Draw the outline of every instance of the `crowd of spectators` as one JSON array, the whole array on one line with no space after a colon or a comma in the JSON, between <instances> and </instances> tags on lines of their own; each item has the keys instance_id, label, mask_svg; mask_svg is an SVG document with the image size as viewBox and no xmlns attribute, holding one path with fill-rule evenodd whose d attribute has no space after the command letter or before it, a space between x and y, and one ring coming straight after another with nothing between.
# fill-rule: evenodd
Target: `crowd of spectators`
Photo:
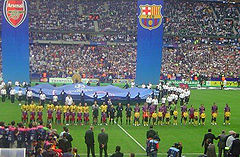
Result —
<instances>
[{"instance_id":1,"label":"crowd of spectators","mask_svg":"<svg viewBox=\"0 0 240 157\"><path fill-rule=\"evenodd\" d=\"M65 77L72 76L74 73L79 72L81 73L83 78L107 78L108 79L117 78L121 79L126 78L135 78L136 56L136 48L129 46L94 46L72 45L51 45L53 44L45 45L35 44L30 46L30 65L31 73L41 74L45 71L49 77Z\"/></svg>"},{"instance_id":2,"label":"crowd of spectators","mask_svg":"<svg viewBox=\"0 0 240 157\"><path fill-rule=\"evenodd\" d=\"M30 41L30 65L32 74L41 74L45 71L49 77L63 77L72 76L75 72L79 72L85 77L91 78L95 77L110 78L135 78L136 60L136 47L134 44L126 46L106 46L107 42L126 43L135 43L137 39L136 31L137 27L137 1L91 1L85 0L79 1L71 0L71 4L68 0L59 1L44 0L40 1L29 1ZM164 3L164 45L174 45L174 48L164 47L163 52L162 71L163 75L183 76L189 79L192 74L197 73L205 74L211 77L222 75L229 77L238 77L239 73L239 48L240 39L234 36L240 34L239 4L218 3L208 2L183 1L169 0ZM74 41L103 44L104 46L62 45L46 44L36 44L35 40L58 40L71 42ZM98 19L93 20L88 16L93 15L99 15ZM201 35L199 39L191 39ZM191 36L185 38L180 36Z\"/></svg>"},{"instance_id":3,"label":"crowd of spectators","mask_svg":"<svg viewBox=\"0 0 240 157\"><path fill-rule=\"evenodd\" d=\"M237 46L223 46L215 44L210 45L208 44L194 44L188 43L190 44L183 44L178 48L163 48L162 67L162 74L166 76L170 74L173 77L182 77L188 79L195 74L199 74L204 75L210 78L214 77L217 78L222 75L231 78L237 78L240 72L239 70L240 68L239 60L240 56L240 50L235 47Z\"/></svg>"},{"instance_id":4,"label":"crowd of spectators","mask_svg":"<svg viewBox=\"0 0 240 157\"><path fill-rule=\"evenodd\" d=\"M47 0L40 1L30 1L30 29L37 30L60 30L83 31L95 31L96 27L93 20L89 18L89 15L94 14L99 15L99 19L96 19L99 31L104 32L108 31L125 32L136 32L137 28L137 1L83 1L73 1L66 3L66 0L59 2ZM182 1L171 0L164 3L164 31L166 34L183 35L213 35L232 36L238 34L239 36L239 5L204 2Z\"/></svg>"}]
</instances>

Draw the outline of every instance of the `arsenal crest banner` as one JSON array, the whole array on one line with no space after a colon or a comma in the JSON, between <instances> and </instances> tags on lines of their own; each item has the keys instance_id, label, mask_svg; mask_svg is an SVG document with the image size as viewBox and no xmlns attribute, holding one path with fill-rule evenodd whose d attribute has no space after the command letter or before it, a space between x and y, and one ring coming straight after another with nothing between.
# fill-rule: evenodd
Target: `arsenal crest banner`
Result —
<instances>
[{"instance_id":1,"label":"arsenal crest banner","mask_svg":"<svg viewBox=\"0 0 240 157\"><path fill-rule=\"evenodd\" d=\"M29 29L28 22L29 24L28 15L28 9L27 0L4 0L3 4L2 31L2 68L4 82L9 80L14 81L29 81Z\"/></svg>"},{"instance_id":2,"label":"arsenal crest banner","mask_svg":"<svg viewBox=\"0 0 240 157\"><path fill-rule=\"evenodd\" d=\"M135 82L138 84L146 83L158 84L160 79L161 62L162 58L163 35L163 0L139 0L138 3L138 21L137 44L137 61L136 78Z\"/></svg>"}]
</instances>

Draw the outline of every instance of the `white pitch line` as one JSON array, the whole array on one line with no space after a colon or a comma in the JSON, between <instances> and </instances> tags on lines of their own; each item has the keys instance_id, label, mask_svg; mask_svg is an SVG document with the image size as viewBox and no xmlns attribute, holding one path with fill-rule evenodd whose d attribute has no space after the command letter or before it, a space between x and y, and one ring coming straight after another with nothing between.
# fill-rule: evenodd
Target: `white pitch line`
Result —
<instances>
[{"instance_id":1,"label":"white pitch line","mask_svg":"<svg viewBox=\"0 0 240 157\"><path fill-rule=\"evenodd\" d=\"M147 150L134 138L123 128L118 124L116 125L126 134L139 146L145 151ZM116 123L116 122L115 121L115 123Z\"/></svg>"}]
</instances>

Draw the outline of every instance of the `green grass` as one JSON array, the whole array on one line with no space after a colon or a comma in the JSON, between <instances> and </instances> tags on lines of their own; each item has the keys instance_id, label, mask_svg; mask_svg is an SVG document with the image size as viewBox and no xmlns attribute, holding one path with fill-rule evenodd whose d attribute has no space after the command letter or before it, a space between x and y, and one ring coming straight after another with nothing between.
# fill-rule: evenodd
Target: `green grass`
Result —
<instances>
[{"instance_id":1,"label":"green grass","mask_svg":"<svg viewBox=\"0 0 240 157\"><path fill-rule=\"evenodd\" d=\"M231 91L209 90L192 90L191 93L190 104L193 104L197 109L202 102L206 107L206 114L207 112L206 125L204 126L197 126L195 127L191 125L181 126L182 125L174 126L171 125L167 126L155 126L154 129L158 132L161 139L159 153L166 153L168 149L173 143L182 141L183 145L183 153L199 153L203 152L203 148L201 146L202 139L208 128L212 128L214 134L216 135L220 134L222 130L227 130L225 131L233 130L240 133L240 125L239 121L240 115L240 107L239 109L240 101L240 91ZM104 126L109 136L108 153L113 153L116 145L120 145L122 147L122 151L126 154L133 152L136 153L146 153L130 138L116 125L107 125L109 126ZM10 122L12 120L19 122L21 117L20 108L17 104L18 103L12 104L8 101L4 103L0 102L0 121ZM86 154L86 147L84 143L84 135L85 131L90 127L88 126L69 126L71 135L74 137L73 146L78 148L80 154ZM129 126L124 124L122 127L131 135L143 146L145 147L146 135L147 127L140 126L140 127ZM231 106L231 126L226 126L222 125L223 121L223 110L226 102ZM219 114L217 119L218 125L214 126L210 125L211 111L211 106L213 102L216 102L219 108ZM99 133L102 126L96 126L94 131L95 135L95 150L98 155L98 151L97 134ZM60 133L62 130L62 126L53 125L53 128L56 128ZM186 154L186 156L196 156L198 155ZM136 155L139 156L144 156L142 155ZM46 114L43 116L46 117Z\"/></svg>"}]
</instances>

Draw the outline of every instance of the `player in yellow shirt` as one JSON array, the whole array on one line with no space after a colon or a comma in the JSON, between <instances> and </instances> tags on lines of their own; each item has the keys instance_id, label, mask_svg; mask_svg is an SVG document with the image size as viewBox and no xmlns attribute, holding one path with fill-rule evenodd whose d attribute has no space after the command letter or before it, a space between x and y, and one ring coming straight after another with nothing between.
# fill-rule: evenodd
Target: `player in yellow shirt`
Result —
<instances>
[{"instance_id":1,"label":"player in yellow shirt","mask_svg":"<svg viewBox=\"0 0 240 157\"><path fill-rule=\"evenodd\" d=\"M195 108L194 113L194 124L195 126L198 125L199 113Z\"/></svg>"},{"instance_id":2,"label":"player in yellow shirt","mask_svg":"<svg viewBox=\"0 0 240 157\"><path fill-rule=\"evenodd\" d=\"M82 125L82 121L83 111L83 107L81 103L78 103L80 104L76 107L77 117L77 123L80 125Z\"/></svg>"},{"instance_id":3,"label":"player in yellow shirt","mask_svg":"<svg viewBox=\"0 0 240 157\"><path fill-rule=\"evenodd\" d=\"M55 108L54 104L50 104L51 110L54 110Z\"/></svg>"},{"instance_id":4,"label":"player in yellow shirt","mask_svg":"<svg viewBox=\"0 0 240 157\"><path fill-rule=\"evenodd\" d=\"M214 125L217 125L216 120L217 117L217 113L215 112L213 113L212 114L212 123L210 124Z\"/></svg>"},{"instance_id":5,"label":"player in yellow shirt","mask_svg":"<svg viewBox=\"0 0 240 157\"><path fill-rule=\"evenodd\" d=\"M89 124L89 107L86 102L84 105L84 109L83 107L84 111L84 121L85 125L88 124Z\"/></svg>"},{"instance_id":6,"label":"player in yellow shirt","mask_svg":"<svg viewBox=\"0 0 240 157\"><path fill-rule=\"evenodd\" d=\"M154 111L152 115L153 121L153 125L157 125L157 120L158 114Z\"/></svg>"},{"instance_id":7,"label":"player in yellow shirt","mask_svg":"<svg viewBox=\"0 0 240 157\"><path fill-rule=\"evenodd\" d=\"M77 107L74 102L70 107L69 105L70 112L75 112Z\"/></svg>"},{"instance_id":8,"label":"player in yellow shirt","mask_svg":"<svg viewBox=\"0 0 240 157\"><path fill-rule=\"evenodd\" d=\"M160 111L158 113L158 123L159 125L163 125L163 113L164 112Z\"/></svg>"},{"instance_id":9,"label":"player in yellow shirt","mask_svg":"<svg viewBox=\"0 0 240 157\"><path fill-rule=\"evenodd\" d=\"M51 109L51 104L47 104L47 110Z\"/></svg>"},{"instance_id":10,"label":"player in yellow shirt","mask_svg":"<svg viewBox=\"0 0 240 157\"><path fill-rule=\"evenodd\" d=\"M36 106L34 102L32 101L33 102L29 105L29 109L31 112L36 110Z\"/></svg>"},{"instance_id":11,"label":"player in yellow shirt","mask_svg":"<svg viewBox=\"0 0 240 157\"><path fill-rule=\"evenodd\" d=\"M231 115L230 111L227 111L226 113L225 111L224 118L225 123L223 124L230 125L230 115Z\"/></svg>"},{"instance_id":12,"label":"player in yellow shirt","mask_svg":"<svg viewBox=\"0 0 240 157\"><path fill-rule=\"evenodd\" d=\"M187 121L188 113L186 110L183 114L184 120L184 125L186 125Z\"/></svg>"},{"instance_id":13,"label":"player in yellow shirt","mask_svg":"<svg viewBox=\"0 0 240 157\"><path fill-rule=\"evenodd\" d=\"M202 112L200 116L202 121L201 122L202 125L205 125L205 120L206 116L205 112Z\"/></svg>"},{"instance_id":14,"label":"player in yellow shirt","mask_svg":"<svg viewBox=\"0 0 240 157\"><path fill-rule=\"evenodd\" d=\"M23 123L27 123L28 121L28 105L22 105L21 107L22 117L22 121Z\"/></svg>"},{"instance_id":15,"label":"player in yellow shirt","mask_svg":"<svg viewBox=\"0 0 240 157\"><path fill-rule=\"evenodd\" d=\"M169 111L167 111L167 113L165 115L166 121L166 125L169 125L170 123L170 116L171 116Z\"/></svg>"},{"instance_id":16,"label":"player in yellow shirt","mask_svg":"<svg viewBox=\"0 0 240 157\"><path fill-rule=\"evenodd\" d=\"M139 112L135 112L134 115L134 124L135 126L139 126L140 124L140 113Z\"/></svg>"},{"instance_id":17,"label":"player in yellow shirt","mask_svg":"<svg viewBox=\"0 0 240 157\"><path fill-rule=\"evenodd\" d=\"M66 115L67 111L68 113L69 107L66 103L62 108L63 114L63 123L65 123Z\"/></svg>"},{"instance_id":18,"label":"player in yellow shirt","mask_svg":"<svg viewBox=\"0 0 240 157\"><path fill-rule=\"evenodd\" d=\"M100 107L101 113L101 124L107 124L107 106L104 101L103 103Z\"/></svg>"},{"instance_id":19,"label":"player in yellow shirt","mask_svg":"<svg viewBox=\"0 0 240 157\"><path fill-rule=\"evenodd\" d=\"M176 108L176 106L173 112L173 125L177 125L177 122L178 112Z\"/></svg>"},{"instance_id":20,"label":"player in yellow shirt","mask_svg":"<svg viewBox=\"0 0 240 157\"><path fill-rule=\"evenodd\" d=\"M27 107L28 106L24 104L22 105L21 106L21 111L26 111Z\"/></svg>"}]
</instances>

